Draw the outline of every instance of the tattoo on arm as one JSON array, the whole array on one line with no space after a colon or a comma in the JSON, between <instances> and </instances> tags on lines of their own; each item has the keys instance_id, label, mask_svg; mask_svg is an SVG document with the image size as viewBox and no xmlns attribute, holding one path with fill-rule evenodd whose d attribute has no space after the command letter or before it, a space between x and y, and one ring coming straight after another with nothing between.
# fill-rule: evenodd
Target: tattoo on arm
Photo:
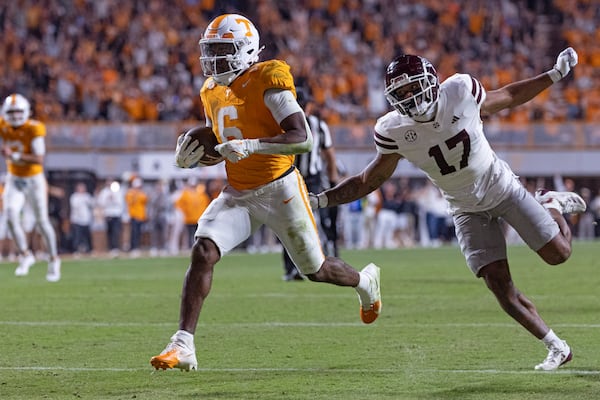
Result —
<instances>
[{"instance_id":1,"label":"tattoo on arm","mask_svg":"<svg viewBox=\"0 0 600 400\"><path fill-rule=\"evenodd\" d=\"M379 155L360 173L344 180L336 186L324 192L327 196L329 206L333 206L351 202L362 198L380 187L384 182L390 178L395 170L398 162L403 156L396 154L389 155Z\"/></svg>"},{"instance_id":2,"label":"tattoo on arm","mask_svg":"<svg viewBox=\"0 0 600 400\"><path fill-rule=\"evenodd\" d=\"M338 187L338 189L332 192L327 194L328 200L328 204L334 205L343 204L353 199L353 195L356 194L360 187L360 179L357 177L353 177L349 179L344 181L342 185Z\"/></svg>"},{"instance_id":3,"label":"tattoo on arm","mask_svg":"<svg viewBox=\"0 0 600 400\"><path fill-rule=\"evenodd\" d=\"M373 191L378 188L388 179L390 175L386 173L387 174L378 174L371 177L370 182L366 182L368 186L368 191L365 195Z\"/></svg>"},{"instance_id":4,"label":"tattoo on arm","mask_svg":"<svg viewBox=\"0 0 600 400\"><path fill-rule=\"evenodd\" d=\"M333 190L327 191L328 203L330 205L336 205L348 203L361 198L378 188L387 180L388 176L384 174L378 174L370 177L368 181L364 181L362 176L355 176L348 179L338 186Z\"/></svg>"}]
</instances>

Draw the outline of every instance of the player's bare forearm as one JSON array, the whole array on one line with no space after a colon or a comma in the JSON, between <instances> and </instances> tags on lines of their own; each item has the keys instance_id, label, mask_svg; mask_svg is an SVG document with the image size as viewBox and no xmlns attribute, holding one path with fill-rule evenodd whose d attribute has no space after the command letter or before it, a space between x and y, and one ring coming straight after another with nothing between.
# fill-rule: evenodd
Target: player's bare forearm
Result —
<instances>
[{"instance_id":1,"label":"player's bare forearm","mask_svg":"<svg viewBox=\"0 0 600 400\"><path fill-rule=\"evenodd\" d=\"M535 77L511 83L497 90L488 91L486 99L482 106L481 111L482 115L490 115L507 108L511 108L528 102L544 90L551 86L553 82L548 75L548 73L544 73Z\"/></svg>"},{"instance_id":2,"label":"player's bare forearm","mask_svg":"<svg viewBox=\"0 0 600 400\"><path fill-rule=\"evenodd\" d=\"M265 154L298 154L307 152L311 150L313 142L312 134L307 124L303 113L297 112L287 117L279 123L284 133L276 136L260 138L260 148L255 152Z\"/></svg>"},{"instance_id":3,"label":"player's bare forearm","mask_svg":"<svg viewBox=\"0 0 600 400\"><path fill-rule=\"evenodd\" d=\"M335 187L325 191L328 199L328 205L331 206L348 203L363 197L379 187L385 180L383 176L378 179L374 179L366 183L359 174L346 179Z\"/></svg>"},{"instance_id":4,"label":"player's bare forearm","mask_svg":"<svg viewBox=\"0 0 600 400\"><path fill-rule=\"evenodd\" d=\"M402 157L396 153L389 155L379 155L360 173L344 180L336 186L324 192L328 200L327 205L332 206L351 202L365 196L380 187L385 181L391 177L396 167L398 162Z\"/></svg>"}]
</instances>

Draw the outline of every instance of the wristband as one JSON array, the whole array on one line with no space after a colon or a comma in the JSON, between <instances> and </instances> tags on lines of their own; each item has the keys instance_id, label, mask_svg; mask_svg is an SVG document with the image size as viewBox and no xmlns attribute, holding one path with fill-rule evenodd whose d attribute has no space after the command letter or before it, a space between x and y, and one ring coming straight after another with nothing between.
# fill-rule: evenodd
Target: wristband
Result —
<instances>
[{"instance_id":1,"label":"wristband","mask_svg":"<svg viewBox=\"0 0 600 400\"><path fill-rule=\"evenodd\" d=\"M261 143L259 139L244 139L244 143L245 147L249 154L253 154L261 150Z\"/></svg>"},{"instance_id":2,"label":"wristband","mask_svg":"<svg viewBox=\"0 0 600 400\"><path fill-rule=\"evenodd\" d=\"M21 153L17 152L13 152L10 157L13 162L19 161L21 158Z\"/></svg>"},{"instance_id":3,"label":"wristband","mask_svg":"<svg viewBox=\"0 0 600 400\"><path fill-rule=\"evenodd\" d=\"M316 195L317 199L317 204L318 208L326 208L328 205L328 198L326 194L324 193L320 193Z\"/></svg>"},{"instance_id":4,"label":"wristband","mask_svg":"<svg viewBox=\"0 0 600 400\"><path fill-rule=\"evenodd\" d=\"M297 143L277 143L261 142L260 139L242 139L243 141L244 149L250 154L256 153L261 154L274 154L289 155L302 153L310 151L313 142L312 135L308 135L307 139L303 142Z\"/></svg>"},{"instance_id":5,"label":"wristband","mask_svg":"<svg viewBox=\"0 0 600 400\"><path fill-rule=\"evenodd\" d=\"M563 76L559 70L555 68L550 69L547 73L554 84L563 78Z\"/></svg>"}]
</instances>

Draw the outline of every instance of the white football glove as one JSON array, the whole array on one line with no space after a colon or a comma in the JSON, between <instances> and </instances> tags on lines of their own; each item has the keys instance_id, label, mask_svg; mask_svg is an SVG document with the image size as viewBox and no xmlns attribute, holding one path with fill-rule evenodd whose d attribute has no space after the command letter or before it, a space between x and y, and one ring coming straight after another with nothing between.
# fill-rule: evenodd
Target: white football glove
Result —
<instances>
[{"instance_id":1,"label":"white football glove","mask_svg":"<svg viewBox=\"0 0 600 400\"><path fill-rule=\"evenodd\" d=\"M555 64L552 70L551 69L548 73L553 82L557 82L566 76L570 72L571 68L578 64L578 56L576 52L573 48L569 47L562 51L558 56Z\"/></svg>"},{"instance_id":2,"label":"white football glove","mask_svg":"<svg viewBox=\"0 0 600 400\"><path fill-rule=\"evenodd\" d=\"M219 152L223 156L233 163L236 163L241 160L246 158L252 154L258 149L259 145L259 139L236 139L234 140L230 140L224 143L215 146L215 150Z\"/></svg>"},{"instance_id":3,"label":"white football glove","mask_svg":"<svg viewBox=\"0 0 600 400\"><path fill-rule=\"evenodd\" d=\"M204 155L204 146L199 144L198 140L192 140L191 136L183 134L178 137L175 155L176 161L176 165L181 168L193 168L197 166L200 160Z\"/></svg>"}]
</instances>

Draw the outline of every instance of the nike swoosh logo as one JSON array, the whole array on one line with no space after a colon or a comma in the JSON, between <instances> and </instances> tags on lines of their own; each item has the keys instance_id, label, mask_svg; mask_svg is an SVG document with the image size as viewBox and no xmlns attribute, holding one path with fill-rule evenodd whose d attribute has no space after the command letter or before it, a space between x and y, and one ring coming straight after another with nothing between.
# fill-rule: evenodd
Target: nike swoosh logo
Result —
<instances>
[{"instance_id":1,"label":"nike swoosh logo","mask_svg":"<svg viewBox=\"0 0 600 400\"><path fill-rule=\"evenodd\" d=\"M293 196L288 199L284 200L283 201L284 204L287 204L296 196Z\"/></svg>"}]
</instances>

